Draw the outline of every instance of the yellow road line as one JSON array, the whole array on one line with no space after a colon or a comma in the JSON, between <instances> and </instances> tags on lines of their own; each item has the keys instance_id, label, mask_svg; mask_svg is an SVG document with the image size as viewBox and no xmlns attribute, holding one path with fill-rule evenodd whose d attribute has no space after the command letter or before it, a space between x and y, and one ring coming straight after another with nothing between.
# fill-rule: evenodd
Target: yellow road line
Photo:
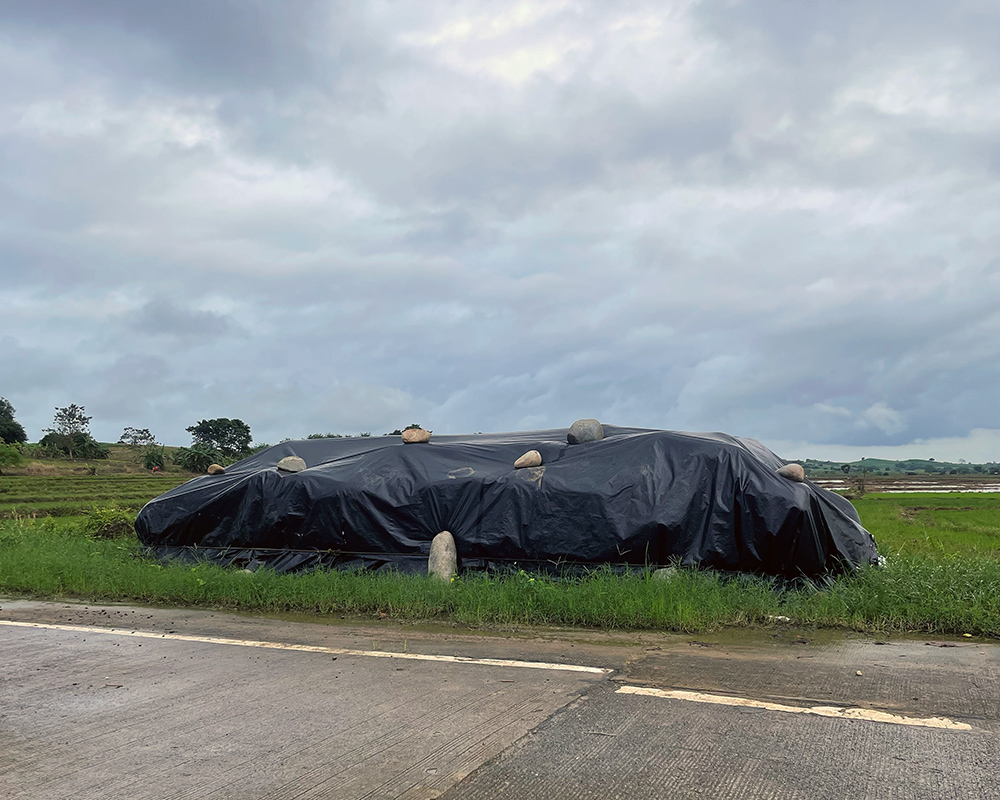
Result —
<instances>
[{"instance_id":1,"label":"yellow road line","mask_svg":"<svg viewBox=\"0 0 1000 800\"><path fill-rule=\"evenodd\" d=\"M699 692L679 690L665 690L627 685L619 688L616 693L640 695L720 705L749 708L843 719L872 721L900 725L953 730L971 730L973 726L941 717L920 718L898 715L857 707L814 706L808 707L793 706L739 697L709 694Z\"/></svg>"}]
</instances>

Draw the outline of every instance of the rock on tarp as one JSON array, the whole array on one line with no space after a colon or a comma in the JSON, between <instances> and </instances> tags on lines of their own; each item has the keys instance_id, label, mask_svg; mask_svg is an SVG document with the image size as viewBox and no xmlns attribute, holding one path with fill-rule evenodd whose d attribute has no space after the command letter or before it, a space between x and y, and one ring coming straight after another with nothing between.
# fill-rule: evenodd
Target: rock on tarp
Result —
<instances>
[{"instance_id":1,"label":"rock on tarp","mask_svg":"<svg viewBox=\"0 0 1000 800\"><path fill-rule=\"evenodd\" d=\"M149 552L165 557L210 558L221 563L263 562L281 571L323 564L352 568L391 565L411 572L425 571L431 540L443 529L453 532L462 568L507 564L663 565L670 563L790 577L831 575L878 561L877 547L848 501L809 482L797 483L775 474L786 463L759 442L718 433L690 433L604 426L605 438L583 444L567 444L567 429L493 434L437 436L421 447L405 446L398 436L287 441L227 467L224 475L196 477L148 503L137 516L136 531ZM538 450L544 466L515 470L512 463L528 449ZM308 468L296 474L277 470L277 464L288 455L303 458Z\"/></svg>"}]
</instances>

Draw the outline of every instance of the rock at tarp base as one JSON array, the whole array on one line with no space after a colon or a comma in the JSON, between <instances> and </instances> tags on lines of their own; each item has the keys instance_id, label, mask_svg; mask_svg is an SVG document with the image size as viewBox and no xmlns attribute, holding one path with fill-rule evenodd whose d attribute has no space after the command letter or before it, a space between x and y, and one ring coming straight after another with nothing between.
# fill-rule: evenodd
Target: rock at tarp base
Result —
<instances>
[{"instance_id":1,"label":"rock at tarp base","mask_svg":"<svg viewBox=\"0 0 1000 800\"><path fill-rule=\"evenodd\" d=\"M652 574L652 579L658 581L668 581L674 578L677 574L677 568L673 567L668 567L666 568L662 568L655 570Z\"/></svg>"},{"instance_id":2,"label":"rock at tarp base","mask_svg":"<svg viewBox=\"0 0 1000 800\"><path fill-rule=\"evenodd\" d=\"M300 457L294 456L286 456L277 462L277 469L283 471L293 473L301 472L307 468L306 462Z\"/></svg>"},{"instance_id":3,"label":"rock at tarp base","mask_svg":"<svg viewBox=\"0 0 1000 800\"><path fill-rule=\"evenodd\" d=\"M402 432L402 441L407 444L416 443L425 443L429 441L431 437L431 432L423 429L407 429Z\"/></svg>"},{"instance_id":4,"label":"rock at tarp base","mask_svg":"<svg viewBox=\"0 0 1000 800\"><path fill-rule=\"evenodd\" d=\"M542 458L540 453L536 450L529 450L517 459L514 463L515 469L518 469L541 466L542 462Z\"/></svg>"},{"instance_id":5,"label":"rock at tarp base","mask_svg":"<svg viewBox=\"0 0 1000 800\"><path fill-rule=\"evenodd\" d=\"M217 475L225 473L225 469L221 465L212 463L207 469L207 474L212 475Z\"/></svg>"},{"instance_id":6,"label":"rock at tarp base","mask_svg":"<svg viewBox=\"0 0 1000 800\"><path fill-rule=\"evenodd\" d=\"M790 463L776 470L777 474L785 478L798 482L803 482L805 479L805 473L803 468L800 464L794 463Z\"/></svg>"},{"instance_id":7,"label":"rock at tarp base","mask_svg":"<svg viewBox=\"0 0 1000 800\"><path fill-rule=\"evenodd\" d=\"M438 578L447 582L457 573L457 551L453 535L448 531L442 531L434 537L431 544L428 562L428 576Z\"/></svg>"},{"instance_id":8,"label":"rock at tarp base","mask_svg":"<svg viewBox=\"0 0 1000 800\"><path fill-rule=\"evenodd\" d=\"M580 419L573 423L568 432L567 437L568 444L581 444L600 440L604 438L604 434L603 427L599 421L595 419Z\"/></svg>"}]
</instances>

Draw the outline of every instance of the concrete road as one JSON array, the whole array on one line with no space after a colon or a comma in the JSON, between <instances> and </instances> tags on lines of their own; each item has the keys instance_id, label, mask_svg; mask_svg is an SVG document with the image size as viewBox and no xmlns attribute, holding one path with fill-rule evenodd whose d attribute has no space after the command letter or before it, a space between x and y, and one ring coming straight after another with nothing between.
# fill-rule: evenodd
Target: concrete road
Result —
<instances>
[{"instance_id":1,"label":"concrete road","mask_svg":"<svg viewBox=\"0 0 1000 800\"><path fill-rule=\"evenodd\" d=\"M471 635L452 628L422 629L385 622L323 624L238 617L219 613L0 600L0 797L12 800L75 798L212 798L506 797L933 798L1000 798L1000 647L976 641L911 640L886 642L779 629L769 634L703 637L657 635L621 636L552 630L523 636Z\"/></svg>"}]
</instances>

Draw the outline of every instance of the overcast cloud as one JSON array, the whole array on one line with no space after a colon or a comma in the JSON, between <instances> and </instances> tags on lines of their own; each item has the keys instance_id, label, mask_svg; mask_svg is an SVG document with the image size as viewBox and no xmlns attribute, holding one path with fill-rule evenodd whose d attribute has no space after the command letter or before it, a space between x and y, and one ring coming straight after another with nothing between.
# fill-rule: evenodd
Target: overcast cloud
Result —
<instances>
[{"instance_id":1,"label":"overcast cloud","mask_svg":"<svg viewBox=\"0 0 1000 800\"><path fill-rule=\"evenodd\" d=\"M116 441L124 426L148 427L166 444L187 444L184 428L205 417L240 417L261 442L322 432L385 432L415 421L440 433L563 427L582 415L621 425L725 432L759 438L782 455L828 457L884 453L1000 461L1000 7L994 2L529 2L288 2L83 0L0 2L0 388L35 441L58 405L84 404L98 439Z\"/></svg>"}]
</instances>

